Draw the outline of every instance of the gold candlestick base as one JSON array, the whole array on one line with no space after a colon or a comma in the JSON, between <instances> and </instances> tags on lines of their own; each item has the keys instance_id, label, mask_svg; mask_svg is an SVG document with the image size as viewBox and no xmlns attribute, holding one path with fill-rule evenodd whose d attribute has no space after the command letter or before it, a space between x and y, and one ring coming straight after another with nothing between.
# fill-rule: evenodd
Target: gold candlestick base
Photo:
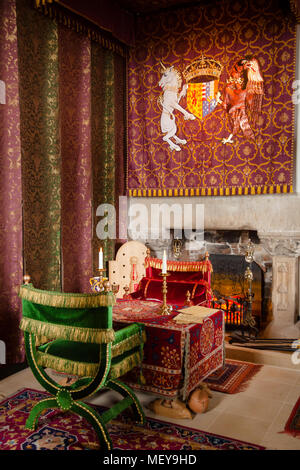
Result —
<instances>
[{"instance_id":1,"label":"gold candlestick base","mask_svg":"<svg viewBox=\"0 0 300 470\"><path fill-rule=\"evenodd\" d=\"M90 278L90 282L91 288L93 292L98 293L104 291L105 289L104 283L108 280L104 275L106 271L107 270L103 269L98 268L97 270L99 271L99 276Z\"/></svg>"},{"instance_id":2,"label":"gold candlestick base","mask_svg":"<svg viewBox=\"0 0 300 470\"><path fill-rule=\"evenodd\" d=\"M105 277L106 269L102 268L103 269L98 268L99 274L99 285L101 288L101 290L104 290L104 282L107 281L107 278Z\"/></svg>"},{"instance_id":3,"label":"gold candlestick base","mask_svg":"<svg viewBox=\"0 0 300 470\"><path fill-rule=\"evenodd\" d=\"M162 315L170 315L172 311L172 307L169 305L167 305L167 282L166 278L171 274L168 273L160 273L160 277L161 275L163 278L162 292L163 294L163 303L160 309L159 314Z\"/></svg>"},{"instance_id":4,"label":"gold candlestick base","mask_svg":"<svg viewBox=\"0 0 300 470\"><path fill-rule=\"evenodd\" d=\"M102 268L98 268L99 274L97 284L98 291L102 291L105 290L104 285L104 283L107 279L104 275L106 271L106 269Z\"/></svg>"}]
</instances>

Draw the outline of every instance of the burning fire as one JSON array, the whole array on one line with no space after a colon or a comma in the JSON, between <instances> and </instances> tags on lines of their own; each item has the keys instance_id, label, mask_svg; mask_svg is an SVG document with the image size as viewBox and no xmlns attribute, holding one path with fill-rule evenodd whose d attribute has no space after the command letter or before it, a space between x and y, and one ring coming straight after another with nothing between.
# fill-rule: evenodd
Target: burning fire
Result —
<instances>
[{"instance_id":1,"label":"burning fire","mask_svg":"<svg viewBox=\"0 0 300 470\"><path fill-rule=\"evenodd\" d=\"M218 299L217 297L213 297L213 305L223 310L225 315L225 323L230 324L240 325L242 323L243 315L243 305L239 297L234 297L226 299L226 301Z\"/></svg>"}]
</instances>

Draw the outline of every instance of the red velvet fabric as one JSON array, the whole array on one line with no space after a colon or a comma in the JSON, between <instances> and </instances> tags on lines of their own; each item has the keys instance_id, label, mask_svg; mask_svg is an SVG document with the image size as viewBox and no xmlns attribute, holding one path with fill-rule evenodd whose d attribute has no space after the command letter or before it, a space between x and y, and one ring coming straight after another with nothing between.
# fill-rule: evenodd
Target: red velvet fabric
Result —
<instances>
[{"instance_id":1,"label":"red velvet fabric","mask_svg":"<svg viewBox=\"0 0 300 470\"><path fill-rule=\"evenodd\" d=\"M185 304L187 291L194 294L193 297L193 303L196 304L206 301L206 287L199 282L189 282L170 280L168 278L167 287L167 300L168 304L179 307L183 306ZM162 300L162 279L153 279L143 278L141 281L139 290L131 295L132 298L137 299L149 300L153 299L158 300Z\"/></svg>"},{"instance_id":2,"label":"red velvet fabric","mask_svg":"<svg viewBox=\"0 0 300 470\"><path fill-rule=\"evenodd\" d=\"M191 295L190 300L195 305L201 304L210 299L210 280L212 268L211 263L207 260L200 262L172 262L168 261L167 266L168 273L167 282L167 303L176 307L181 307L185 305L187 297L188 290ZM146 276L140 281L139 288L136 292L131 294L131 298L143 300L162 300L163 296L162 291L161 260L154 258L146 258L145 262L146 268Z\"/></svg>"}]
</instances>

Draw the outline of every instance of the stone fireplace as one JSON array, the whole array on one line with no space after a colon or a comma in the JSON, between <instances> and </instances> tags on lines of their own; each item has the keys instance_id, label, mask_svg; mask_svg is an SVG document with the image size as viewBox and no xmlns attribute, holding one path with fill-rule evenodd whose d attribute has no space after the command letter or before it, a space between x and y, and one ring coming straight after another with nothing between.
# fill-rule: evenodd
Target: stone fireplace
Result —
<instances>
[{"instance_id":1,"label":"stone fireplace","mask_svg":"<svg viewBox=\"0 0 300 470\"><path fill-rule=\"evenodd\" d=\"M238 256L243 257L248 239L252 240L255 249L254 256L255 265L261 270L262 288L260 327L260 336L264 338L291 338L296 339L300 337L299 307L299 267L300 245L300 198L295 195L284 196L278 195L256 197L246 196L237 198L231 197L187 198L158 198L139 198L137 203L144 204L150 209L151 204L179 204L183 206L188 202L204 205L204 235L202 241L190 240L183 240L182 251L179 260L194 260L202 258L207 250L210 254L213 267L218 255ZM168 257L172 257L172 240L174 229L171 224L170 240L143 240L151 249L154 256L161 257L164 249L168 248ZM161 225L168 229L166 222L162 220ZM131 199L130 205L134 204L137 200Z\"/></svg>"},{"instance_id":2,"label":"stone fireplace","mask_svg":"<svg viewBox=\"0 0 300 470\"><path fill-rule=\"evenodd\" d=\"M299 278L298 274L299 266L300 239L288 240L279 236L265 236L260 238L256 231L246 230L204 230L203 241L193 241L182 239L182 249L178 260L200 260L208 251L214 270L212 278L212 289L216 295L231 296L245 293L246 285L243 281L245 268L248 264L243 261L248 240L250 239L254 245L254 261L252 268L256 282L253 286L254 297L253 302L254 310L253 314L260 331L261 337L270 338L298 338L300 331L300 322L298 322L298 288ZM163 250L167 249L169 259L175 259L173 251L174 230L170 229L170 240L145 240L154 256L162 257ZM227 258L228 278L234 277L231 271L236 270L235 264L240 269L230 290L228 281L222 282L219 267L220 257L224 264L224 257ZM255 277L255 272L260 274Z\"/></svg>"}]
</instances>

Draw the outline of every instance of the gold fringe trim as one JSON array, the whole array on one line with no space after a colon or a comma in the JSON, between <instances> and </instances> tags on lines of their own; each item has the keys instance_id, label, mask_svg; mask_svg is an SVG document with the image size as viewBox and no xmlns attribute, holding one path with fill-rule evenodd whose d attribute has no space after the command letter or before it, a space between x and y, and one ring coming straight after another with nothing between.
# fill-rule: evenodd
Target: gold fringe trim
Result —
<instances>
[{"instance_id":1,"label":"gold fringe trim","mask_svg":"<svg viewBox=\"0 0 300 470\"><path fill-rule=\"evenodd\" d=\"M111 292L106 292L86 294L76 293L65 293L46 291L40 290L28 285L22 285L19 289L19 295L21 298L37 304L55 307L70 308L93 308L105 306L113 306L116 302L114 294Z\"/></svg>"},{"instance_id":2,"label":"gold fringe trim","mask_svg":"<svg viewBox=\"0 0 300 470\"><path fill-rule=\"evenodd\" d=\"M20 323L20 329L28 332L40 337L45 337L49 339L62 339L85 343L93 343L100 344L113 342L115 339L115 333L113 329L97 329L65 325L59 325L51 323L45 323L41 321L23 317Z\"/></svg>"},{"instance_id":3,"label":"gold fringe trim","mask_svg":"<svg viewBox=\"0 0 300 470\"><path fill-rule=\"evenodd\" d=\"M167 261L167 271L182 272L196 272L200 271L204 273L205 272L211 272L213 271L211 262L208 260L203 261L191 262L188 261L184 262L176 261ZM162 269L162 260L157 258L145 257L145 268L151 267L159 269Z\"/></svg>"},{"instance_id":4,"label":"gold fringe trim","mask_svg":"<svg viewBox=\"0 0 300 470\"><path fill-rule=\"evenodd\" d=\"M37 347L44 344L49 342L49 338L48 338L45 336L36 336L35 341L36 347Z\"/></svg>"},{"instance_id":5,"label":"gold fringe trim","mask_svg":"<svg viewBox=\"0 0 300 470\"><path fill-rule=\"evenodd\" d=\"M44 367L48 367L57 371L82 377L88 376L93 377L96 375L100 364L79 362L68 359L61 358L50 354L37 351L36 356L38 365Z\"/></svg>"},{"instance_id":6,"label":"gold fringe trim","mask_svg":"<svg viewBox=\"0 0 300 470\"><path fill-rule=\"evenodd\" d=\"M48 367L57 371L81 377L85 377L88 376L93 377L98 373L99 363L89 363L73 361L69 359L62 358L49 354L38 351L36 353L38 365L42 367ZM109 374L108 378L117 378L123 375L141 363L140 354L139 352L135 352L124 359L119 363L112 365Z\"/></svg>"},{"instance_id":7,"label":"gold fringe trim","mask_svg":"<svg viewBox=\"0 0 300 470\"><path fill-rule=\"evenodd\" d=\"M112 357L115 357L124 353L129 350L141 345L141 340L143 344L144 343L146 342L146 333L147 332L143 331L141 336L140 332L139 332L128 338L127 338L112 346Z\"/></svg>"},{"instance_id":8,"label":"gold fringe trim","mask_svg":"<svg viewBox=\"0 0 300 470\"><path fill-rule=\"evenodd\" d=\"M119 363L112 365L111 369L109 373L109 378L114 379L122 376L135 367L139 365L141 365L141 356L140 352L137 351L132 354L124 359Z\"/></svg>"},{"instance_id":9,"label":"gold fringe trim","mask_svg":"<svg viewBox=\"0 0 300 470\"><path fill-rule=\"evenodd\" d=\"M198 188L181 189L167 189L168 197L179 197L186 196L190 197L197 196L223 196L246 195L274 194L277 193L293 193L293 186L288 184L283 184L281 185L274 185L266 186L268 185L255 186L235 187L213 188L209 187L201 188L201 192ZM135 189L127 189L127 195L130 197L159 197L163 195L161 189L145 189L141 190Z\"/></svg>"}]
</instances>

